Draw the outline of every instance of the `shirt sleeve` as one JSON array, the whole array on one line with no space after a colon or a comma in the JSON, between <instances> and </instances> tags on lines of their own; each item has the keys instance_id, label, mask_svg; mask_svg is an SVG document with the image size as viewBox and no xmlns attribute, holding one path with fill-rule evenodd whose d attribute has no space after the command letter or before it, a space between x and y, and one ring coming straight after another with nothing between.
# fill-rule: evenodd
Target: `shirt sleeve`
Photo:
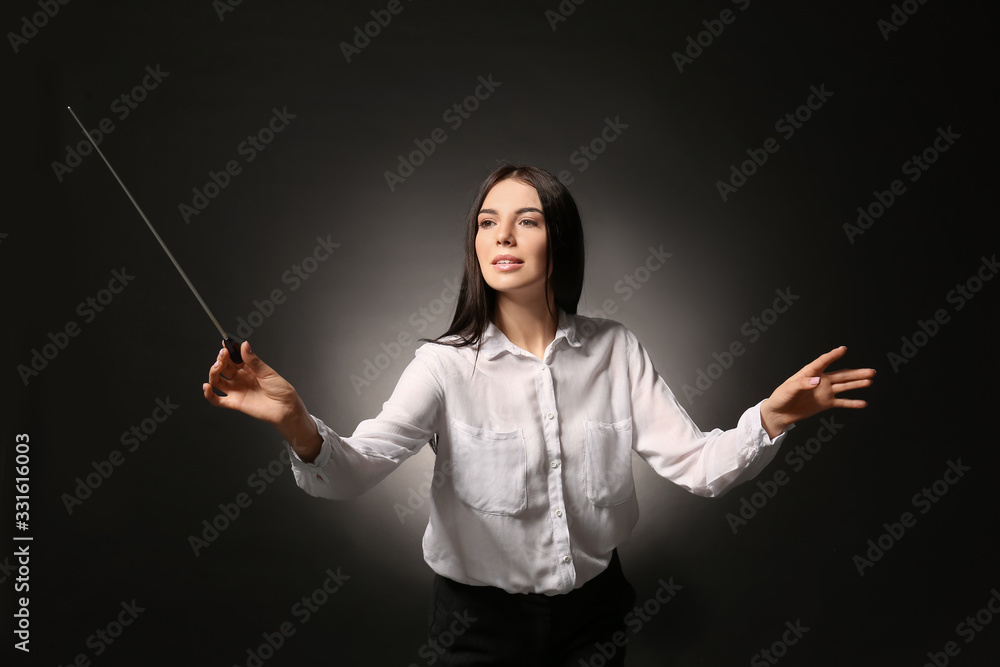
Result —
<instances>
[{"instance_id":1,"label":"shirt sleeve","mask_svg":"<svg viewBox=\"0 0 1000 667\"><path fill-rule=\"evenodd\" d=\"M313 416L323 441L320 452L312 463L304 463L289 446L293 472L297 485L313 496L334 499L346 499L360 495L377 484L406 459L416 454L434 435L443 397L440 381L433 370L436 364L425 346L417 349L414 358L404 371L391 396L378 416L361 422L350 437L340 436L322 421Z\"/></svg>"},{"instance_id":2,"label":"shirt sleeve","mask_svg":"<svg viewBox=\"0 0 1000 667\"><path fill-rule=\"evenodd\" d=\"M700 430L656 371L647 353L632 333L626 329L633 426L633 449L661 476L697 495L712 497L720 495L733 486L753 478L773 459L786 435L787 430L772 440L761 425L760 403L744 411L735 428L724 431L718 428L708 432Z\"/></svg>"}]
</instances>

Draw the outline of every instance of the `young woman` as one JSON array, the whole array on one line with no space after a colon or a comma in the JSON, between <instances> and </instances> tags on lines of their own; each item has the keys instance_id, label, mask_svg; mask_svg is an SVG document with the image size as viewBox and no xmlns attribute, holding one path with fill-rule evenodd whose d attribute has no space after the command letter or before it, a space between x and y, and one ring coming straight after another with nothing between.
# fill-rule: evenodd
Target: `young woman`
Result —
<instances>
[{"instance_id":1,"label":"young woman","mask_svg":"<svg viewBox=\"0 0 1000 667\"><path fill-rule=\"evenodd\" d=\"M866 402L837 397L840 392L871 385L873 369L824 371L847 351L842 347L822 355L779 386L770 397L744 412L734 430L703 432L695 425L661 378L637 338L620 323L575 315L583 281L584 253L582 228L577 208L567 189L550 173L533 167L505 166L487 176L469 214L464 275L453 324L443 336L419 348L378 417L361 422L351 437L340 436L309 413L293 387L242 344L243 365L235 365L223 348L203 387L207 401L273 423L291 447L295 481L310 494L337 499L363 494L430 441L436 443L435 470L446 482L433 491L422 551L435 575L431 638L448 631L455 640L438 662L445 665L589 665L598 645L620 645L626 616L636 595L622 574L616 550L635 526L638 514L630 457L634 450L662 476L699 495L714 496L758 473L773 457L791 424L832 407L861 408ZM602 665L623 665L623 647Z\"/></svg>"}]
</instances>

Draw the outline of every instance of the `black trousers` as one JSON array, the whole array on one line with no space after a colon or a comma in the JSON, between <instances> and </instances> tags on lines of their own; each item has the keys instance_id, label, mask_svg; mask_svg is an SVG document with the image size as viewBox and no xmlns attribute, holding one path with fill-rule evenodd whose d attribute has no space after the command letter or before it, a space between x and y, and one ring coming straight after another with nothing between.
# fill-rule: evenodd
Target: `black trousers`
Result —
<instances>
[{"instance_id":1,"label":"black trousers","mask_svg":"<svg viewBox=\"0 0 1000 667\"><path fill-rule=\"evenodd\" d=\"M429 641L423 655L424 663L449 667L490 666L533 667L617 667L623 665L627 638L624 617L635 606L636 592L625 578L615 550L607 569L591 581L566 594L550 596L539 594L511 594L495 587L463 585L436 574L434 579Z\"/></svg>"}]
</instances>

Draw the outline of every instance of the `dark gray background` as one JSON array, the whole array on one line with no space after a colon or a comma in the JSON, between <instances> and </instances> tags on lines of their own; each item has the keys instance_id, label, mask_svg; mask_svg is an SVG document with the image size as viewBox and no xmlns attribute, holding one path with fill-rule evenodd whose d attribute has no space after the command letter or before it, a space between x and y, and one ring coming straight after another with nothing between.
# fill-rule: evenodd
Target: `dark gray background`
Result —
<instances>
[{"instance_id":1,"label":"dark gray background","mask_svg":"<svg viewBox=\"0 0 1000 667\"><path fill-rule=\"evenodd\" d=\"M753 481L716 500L693 497L635 463L643 518L620 553L641 603L671 576L684 589L630 638L630 665L746 665L797 620L810 629L780 665L921 665L950 640L962 648L955 665L986 665L1000 652L1000 628L994 621L967 644L955 626L981 609L999 584L993 485L997 283L990 282L959 312L945 296L997 251L993 204L996 176L993 36L983 9L971 3L928 2L885 41L876 23L894 11L890 3L689 3L585 2L552 31L545 14L559 3L411 2L348 64L339 48L384 2L244 2L220 19L211 1L167 3L70 2L26 43L4 55L6 163L0 262L5 287L3 508L13 514L13 434L31 435L31 656L37 664L68 664L82 652L96 664L246 664L247 651L288 620L297 631L265 665L421 665L431 575L419 551L427 508L400 524L394 508L430 474L429 448L361 499L336 503L313 499L297 489L287 468L259 494L247 479L278 456L281 441L272 428L207 404L199 390L218 349L218 335L104 165L93 154L59 182L51 166L84 138L65 109L69 103L90 128L110 116L116 128L100 145L227 329L276 288L288 296L252 335L255 350L296 385L310 409L343 434L377 412L413 353L409 345L371 385L356 393L350 379L402 332L433 337L445 330L451 311L418 332L409 316L431 305L460 270L464 215L478 183L502 159L571 171L588 238L588 268L581 312L595 312L610 298L677 394L735 340L749 343L740 326L770 305L778 288L801 297L693 404L681 398L702 428L732 427L741 412L816 355L846 343L845 365L879 369L866 411L833 414L844 429L798 472L784 457L817 433L819 417L799 424L760 481L783 469L791 479L735 536L726 520L757 488ZM901 165L949 126L962 137L851 245L841 226L901 174ZM918 521L862 578L851 560L906 510ZM188 225L177 208L232 158L244 170ZM781 149L724 203L714 185L771 136ZM243 491L253 503L196 558L187 539ZM383 175L438 126L449 138L391 193ZM72 319L82 330L26 387L16 370ZM952 319L895 373L886 357L941 307ZM728 7L737 18L680 74L671 56ZM322 584L328 567L351 577L306 625L291 614L293 604ZM251 164L237 154L239 142L266 125L275 106L297 116ZM62 498L116 448L125 462L70 515ZM972 469L924 516L910 499L958 459ZM342 246L295 292L280 277L314 249L318 235ZM88 324L75 310L123 266L136 279ZM100 657L86 641L132 599L145 610ZM773 125L821 84L834 95L788 140ZM179 407L145 443L128 453L119 438L167 397ZM502 83L457 130L442 121L442 112L475 91L480 74ZM627 300L613 286L661 245L674 256ZM570 161L573 152L599 135L607 117L629 125L583 173ZM110 108L157 64L170 75L123 121ZM20 0L3 9L3 32L16 31L39 6ZM13 574L3 574L5 628L11 628ZM1 560L14 551L12 520L3 519Z\"/></svg>"}]
</instances>

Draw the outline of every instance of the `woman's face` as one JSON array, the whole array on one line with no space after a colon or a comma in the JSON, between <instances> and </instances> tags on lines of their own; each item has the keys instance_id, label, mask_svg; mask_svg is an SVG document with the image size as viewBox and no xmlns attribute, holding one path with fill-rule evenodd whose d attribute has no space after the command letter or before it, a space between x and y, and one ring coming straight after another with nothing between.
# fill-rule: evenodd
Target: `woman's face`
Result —
<instances>
[{"instance_id":1,"label":"woman's face","mask_svg":"<svg viewBox=\"0 0 1000 667\"><path fill-rule=\"evenodd\" d=\"M547 235L542 208L537 192L533 187L517 180L509 179L496 183L488 193L478 214L478 228L476 238L476 250L482 274L487 284L499 293L512 297L536 298L541 296L545 287L545 274L547 251Z\"/></svg>"}]
</instances>

